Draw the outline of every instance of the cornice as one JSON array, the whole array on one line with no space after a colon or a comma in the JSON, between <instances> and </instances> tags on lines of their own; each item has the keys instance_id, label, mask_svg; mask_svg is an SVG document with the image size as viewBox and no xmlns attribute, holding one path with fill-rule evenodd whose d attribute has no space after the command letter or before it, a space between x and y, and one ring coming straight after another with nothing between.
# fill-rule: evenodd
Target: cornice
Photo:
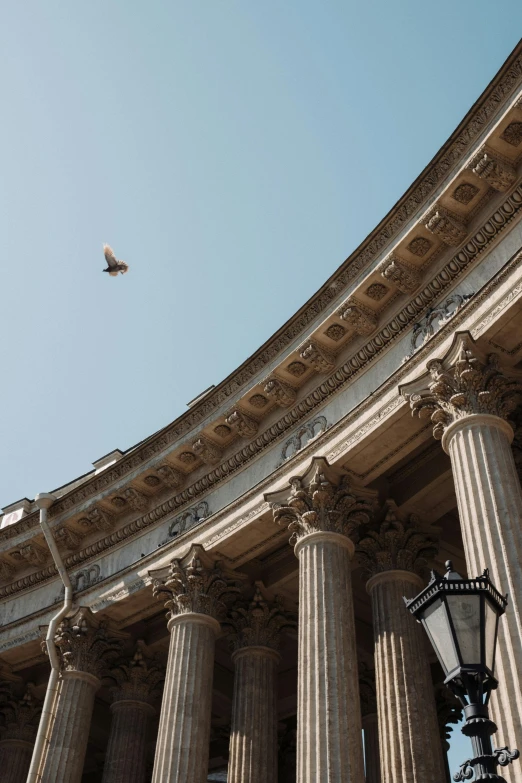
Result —
<instances>
[{"instance_id":1,"label":"cornice","mask_svg":"<svg viewBox=\"0 0 522 783\"><path fill-rule=\"evenodd\" d=\"M210 415L228 402L233 400L245 385L266 368L284 349L301 336L308 326L320 316L338 299L340 291L352 282L375 262L386 248L397 238L414 216L426 208L438 188L462 162L488 126L499 114L522 81L522 45L518 45L514 51L449 139L408 190L376 228L346 260L316 294L272 337L250 358L197 404L171 424L136 447L115 466L86 481L57 502L51 512L51 516L57 516L77 504L94 496L144 464L196 428ZM20 534L36 526L38 517L33 513L0 533L0 541ZM367 345L362 350L371 350Z\"/></svg>"},{"instance_id":2,"label":"cornice","mask_svg":"<svg viewBox=\"0 0 522 783\"><path fill-rule=\"evenodd\" d=\"M522 184L505 201L465 245L435 276L413 300L398 313L351 358L279 420L253 441L192 485L150 511L90 545L66 557L64 561L67 568L72 569L118 546L121 542L169 516L183 506L198 499L214 486L230 476L275 442L279 440L295 425L366 368L368 364L404 332L463 272L473 261L485 251L522 208ZM494 290L522 261L522 251L518 251L510 261L431 338L371 396L296 455L298 462L319 445L339 433L394 387L433 350L434 346L446 339L476 309L489 298ZM327 455L330 461L337 459L379 422L404 403L398 395L372 419ZM56 574L54 566L50 566L0 588L0 598L4 598L52 579ZM292 458L256 487L255 492L262 486L272 483L296 461ZM521 282L504 299L509 304L522 290ZM479 335L492 319L488 314L474 330ZM243 503L251 493L246 493L238 503ZM493 311L500 312L501 304L497 304Z\"/></svg>"}]
</instances>

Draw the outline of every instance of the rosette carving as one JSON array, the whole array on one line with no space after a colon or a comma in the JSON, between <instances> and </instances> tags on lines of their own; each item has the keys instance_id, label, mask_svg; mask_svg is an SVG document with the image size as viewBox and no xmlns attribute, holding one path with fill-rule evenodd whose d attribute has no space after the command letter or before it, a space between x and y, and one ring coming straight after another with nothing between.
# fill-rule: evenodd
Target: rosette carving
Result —
<instances>
[{"instance_id":1,"label":"rosette carving","mask_svg":"<svg viewBox=\"0 0 522 783\"><path fill-rule=\"evenodd\" d=\"M164 668L158 659L149 655L144 640L138 640L134 654L130 659L119 659L109 674L116 684L111 688L111 697L113 702L125 700L137 701L152 704L156 701L160 694L165 675Z\"/></svg>"},{"instance_id":2,"label":"rosette carving","mask_svg":"<svg viewBox=\"0 0 522 783\"><path fill-rule=\"evenodd\" d=\"M240 584L243 580L242 576L224 567L220 561L212 562L201 546L194 546L187 559L187 563L178 559L173 560L163 578L157 576L158 572L150 572L153 579L153 593L155 597L166 598L165 604L169 618L182 614L193 613L208 615L220 621L226 616L228 603L240 592Z\"/></svg>"},{"instance_id":3,"label":"rosette carving","mask_svg":"<svg viewBox=\"0 0 522 783\"><path fill-rule=\"evenodd\" d=\"M281 630L286 627L295 627L296 623L284 608L282 598L277 595L273 601L266 601L257 582L253 600L246 606L235 607L227 616L226 625L231 629L230 642L233 651L246 647L259 646L268 647L278 651Z\"/></svg>"},{"instance_id":4,"label":"rosette carving","mask_svg":"<svg viewBox=\"0 0 522 783\"><path fill-rule=\"evenodd\" d=\"M362 489L355 489L350 483L347 475L342 475L337 481L333 476L327 461L323 458L315 458L310 468L304 476L290 478L290 491L283 504L276 502L282 493L271 493L264 498L272 504L275 523L287 525L292 535L289 543L293 544L306 535L317 532L329 532L342 534L350 538L357 538L359 526L369 522L373 511L375 493Z\"/></svg>"},{"instance_id":5,"label":"rosette carving","mask_svg":"<svg viewBox=\"0 0 522 783\"><path fill-rule=\"evenodd\" d=\"M410 403L413 415L417 414L421 418L430 417L434 425L433 434L436 439L441 439L447 426L456 421L472 414L487 414L506 419L516 407L522 391L520 380L506 377L500 369L497 354L483 355L467 333L457 335L454 345L445 359L428 361L428 371L427 388L416 391L409 391L421 383L418 381L401 388L402 394Z\"/></svg>"},{"instance_id":6,"label":"rosette carving","mask_svg":"<svg viewBox=\"0 0 522 783\"><path fill-rule=\"evenodd\" d=\"M63 671L72 671L85 672L99 678L105 674L107 667L120 655L123 642L128 635L110 629L106 621L100 620L86 607L80 607L72 617L66 618L61 622L55 637L55 642L59 652Z\"/></svg>"},{"instance_id":7,"label":"rosette carving","mask_svg":"<svg viewBox=\"0 0 522 783\"><path fill-rule=\"evenodd\" d=\"M367 579L385 571L398 570L409 571L420 576L424 574L430 562L437 553L437 530L428 525L423 525L417 515L411 514L404 519L400 519L395 504L387 500L385 518L380 520L375 519L360 529L356 552L357 559Z\"/></svg>"}]
</instances>

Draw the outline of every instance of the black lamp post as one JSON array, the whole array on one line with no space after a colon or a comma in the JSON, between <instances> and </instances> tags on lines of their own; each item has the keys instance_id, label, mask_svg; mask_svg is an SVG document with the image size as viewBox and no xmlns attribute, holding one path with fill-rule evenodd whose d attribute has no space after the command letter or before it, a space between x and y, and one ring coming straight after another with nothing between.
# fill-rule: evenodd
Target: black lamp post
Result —
<instances>
[{"instance_id":1,"label":"black lamp post","mask_svg":"<svg viewBox=\"0 0 522 783\"><path fill-rule=\"evenodd\" d=\"M424 627L446 675L445 681L462 703L466 720L461 732L470 737L475 756L462 764L459 772L454 775L454 781L470 780L475 773L475 781L505 783L505 779L496 774L497 767L507 765L519 756L519 751L506 748L492 750L491 735L497 731L496 725L489 717L488 704L491 693L498 685L494 672L499 617L505 612L507 597L502 596L490 581L488 569L476 579L463 579L455 572L451 561L447 561L444 578L434 571L429 585L412 600L405 599L406 606Z\"/></svg>"}]
</instances>

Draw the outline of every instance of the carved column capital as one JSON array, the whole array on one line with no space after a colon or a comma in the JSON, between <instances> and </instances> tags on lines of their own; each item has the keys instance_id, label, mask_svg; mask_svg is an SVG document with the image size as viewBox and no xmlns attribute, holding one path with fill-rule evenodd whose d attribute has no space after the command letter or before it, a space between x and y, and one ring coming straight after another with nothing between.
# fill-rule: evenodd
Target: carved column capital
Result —
<instances>
[{"instance_id":1,"label":"carved column capital","mask_svg":"<svg viewBox=\"0 0 522 783\"><path fill-rule=\"evenodd\" d=\"M285 627L295 627L296 623L289 613L285 611L281 597L277 596L273 601L266 600L262 593L260 583L256 583L255 593L251 602L244 606L238 606L229 612L225 623L231 629L230 642L233 651L251 647L266 647L278 651L281 630Z\"/></svg>"},{"instance_id":2,"label":"carved column capital","mask_svg":"<svg viewBox=\"0 0 522 783\"><path fill-rule=\"evenodd\" d=\"M340 534L350 539L357 538L358 530L361 525L369 522L373 511L375 500L375 493L365 489L352 487L346 474L336 480L326 458L313 458L310 468L303 476L290 478L290 490L267 494L264 499L272 504L275 523L287 525L292 534L290 543L294 544L307 535L318 532Z\"/></svg>"},{"instance_id":3,"label":"carved column capital","mask_svg":"<svg viewBox=\"0 0 522 783\"><path fill-rule=\"evenodd\" d=\"M427 569L430 562L437 553L437 531L429 525L423 525L415 514L400 519L398 509L392 501L387 501L384 519L376 519L360 528L358 542L356 546L356 557L366 579L370 580L378 575L393 571L408 572L422 577Z\"/></svg>"},{"instance_id":4,"label":"carved column capital","mask_svg":"<svg viewBox=\"0 0 522 783\"><path fill-rule=\"evenodd\" d=\"M164 668L156 658L148 654L146 646L142 640L137 640L135 651L131 658L121 658L116 661L114 667L110 672L110 676L116 683L111 689L111 698L113 703L124 701L140 702L152 705L156 701L160 694L165 675Z\"/></svg>"},{"instance_id":5,"label":"carved column capital","mask_svg":"<svg viewBox=\"0 0 522 783\"><path fill-rule=\"evenodd\" d=\"M98 619L88 607L80 607L73 616L63 619L57 631L55 642L60 654L63 672L82 672L100 679L112 661L120 654L123 643L128 635L111 629L106 621Z\"/></svg>"},{"instance_id":6,"label":"carved column capital","mask_svg":"<svg viewBox=\"0 0 522 783\"><path fill-rule=\"evenodd\" d=\"M240 585L243 580L243 576L228 569L219 561L213 561L201 546L194 545L186 558L173 560L167 568L149 572L153 579L153 593L155 597L166 598L165 605L170 620L180 615L189 614L198 614L205 615L220 621L226 616L228 604L240 591Z\"/></svg>"},{"instance_id":7,"label":"carved column capital","mask_svg":"<svg viewBox=\"0 0 522 783\"><path fill-rule=\"evenodd\" d=\"M345 321L358 335L367 336L373 332L377 325L377 317L371 310L355 300L349 300L340 307L338 311L339 317Z\"/></svg>"},{"instance_id":8,"label":"carved column capital","mask_svg":"<svg viewBox=\"0 0 522 783\"><path fill-rule=\"evenodd\" d=\"M427 362L428 373L420 379L404 386L400 390L404 398L409 401L413 414L423 418L430 417L434 425L433 434L436 439L441 439L450 425L471 415L481 414L506 419L515 408L522 390L520 373L512 372L514 379L502 374L496 353L487 355L479 349L468 333L460 333L455 336L453 345L445 357Z\"/></svg>"},{"instance_id":9,"label":"carved column capital","mask_svg":"<svg viewBox=\"0 0 522 783\"><path fill-rule=\"evenodd\" d=\"M34 696L32 684L29 684L23 695L19 696L11 695L7 701L1 703L0 708L0 712L4 717L4 725L1 730L1 740L17 740L30 743L34 742L38 725L38 722L42 707L42 703Z\"/></svg>"},{"instance_id":10,"label":"carved column capital","mask_svg":"<svg viewBox=\"0 0 522 783\"><path fill-rule=\"evenodd\" d=\"M392 254L389 254L381 263L378 268L381 275L395 285L402 293L411 294L419 287L422 277L418 269Z\"/></svg>"},{"instance_id":11,"label":"carved column capital","mask_svg":"<svg viewBox=\"0 0 522 783\"><path fill-rule=\"evenodd\" d=\"M470 162L469 167L475 175L484 180L492 187L499 191L506 191L513 185L516 180L516 170L514 166L506 161L502 160L491 152L482 148L473 158Z\"/></svg>"}]
</instances>

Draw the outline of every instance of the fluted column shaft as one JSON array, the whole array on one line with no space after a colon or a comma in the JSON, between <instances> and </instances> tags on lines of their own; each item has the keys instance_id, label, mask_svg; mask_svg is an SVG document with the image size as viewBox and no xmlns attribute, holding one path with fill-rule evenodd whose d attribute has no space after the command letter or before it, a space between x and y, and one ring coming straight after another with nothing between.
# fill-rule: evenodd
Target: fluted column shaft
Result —
<instances>
[{"instance_id":1,"label":"fluted column shaft","mask_svg":"<svg viewBox=\"0 0 522 783\"><path fill-rule=\"evenodd\" d=\"M376 574L367 582L367 589L371 597L375 644L375 673L378 711L381 777L383 783L439 783L444 780L444 767L436 713L435 700L422 628L406 610L402 596L412 598L423 588L422 580L410 571L392 570Z\"/></svg>"},{"instance_id":2,"label":"fluted column shaft","mask_svg":"<svg viewBox=\"0 0 522 783\"><path fill-rule=\"evenodd\" d=\"M299 562L299 625L298 692L297 783L360 783L364 778L364 772L354 616L351 580L351 560L355 546L346 536L336 533L313 532L298 539L295 549Z\"/></svg>"},{"instance_id":3,"label":"fluted column shaft","mask_svg":"<svg viewBox=\"0 0 522 783\"><path fill-rule=\"evenodd\" d=\"M0 766L2 783L25 783L29 769L33 750L33 743L27 741L16 739L8 739L0 742Z\"/></svg>"},{"instance_id":4,"label":"fluted column shaft","mask_svg":"<svg viewBox=\"0 0 522 783\"><path fill-rule=\"evenodd\" d=\"M280 658L276 651L267 647L252 646L240 649L234 653L235 675L228 776L229 783L277 783L277 668Z\"/></svg>"},{"instance_id":5,"label":"fluted column shaft","mask_svg":"<svg viewBox=\"0 0 522 783\"><path fill-rule=\"evenodd\" d=\"M381 783L380 763L379 742L378 719L377 713L374 713L363 716L362 721L362 725L364 733L364 748L365 770L365 783Z\"/></svg>"},{"instance_id":6,"label":"fluted column shaft","mask_svg":"<svg viewBox=\"0 0 522 783\"><path fill-rule=\"evenodd\" d=\"M496 675L499 680L499 687L492 699L494 716L499 728L497 744L522 748L522 685L520 675L522 663L522 492L510 444L513 437L512 427L503 419L494 415L476 414L456 421L448 427L442 440L443 447L450 456L456 491L468 573L472 577L489 567L492 580L498 589L509 594L506 616L500 621L496 663ZM509 780L522 783L522 765L515 763L501 773Z\"/></svg>"},{"instance_id":7,"label":"fluted column shaft","mask_svg":"<svg viewBox=\"0 0 522 783\"><path fill-rule=\"evenodd\" d=\"M107 751L104 766L102 783L145 783L146 772L147 731L150 717L154 714L154 708L149 704L141 701L124 699L112 702L111 709L113 714Z\"/></svg>"},{"instance_id":8,"label":"fluted column shaft","mask_svg":"<svg viewBox=\"0 0 522 783\"><path fill-rule=\"evenodd\" d=\"M220 630L219 622L208 615L193 613L179 614L170 619L168 625L171 635L164 691L161 710L153 777L153 783L205 783L207 779L211 718L211 710L215 639Z\"/></svg>"},{"instance_id":9,"label":"fluted column shaft","mask_svg":"<svg viewBox=\"0 0 522 783\"><path fill-rule=\"evenodd\" d=\"M101 683L98 678L85 672L75 671L66 671L61 674L57 709L43 770L42 783L80 783L82 776L95 695Z\"/></svg>"}]
</instances>

